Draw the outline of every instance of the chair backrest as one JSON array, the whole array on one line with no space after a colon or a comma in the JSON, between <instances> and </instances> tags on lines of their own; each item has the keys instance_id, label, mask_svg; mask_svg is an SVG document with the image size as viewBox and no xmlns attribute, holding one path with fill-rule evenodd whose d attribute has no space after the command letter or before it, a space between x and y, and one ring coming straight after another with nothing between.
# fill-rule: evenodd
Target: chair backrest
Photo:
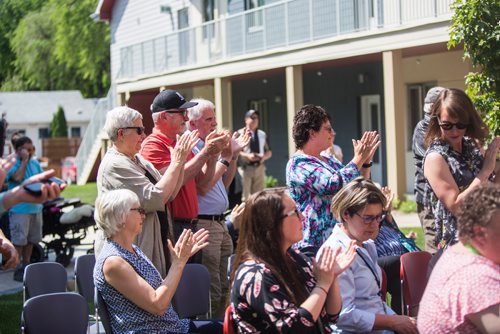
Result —
<instances>
[{"instance_id":1,"label":"chair backrest","mask_svg":"<svg viewBox=\"0 0 500 334\"><path fill-rule=\"evenodd\" d=\"M225 311L223 329L223 334L235 334L236 332L236 326L234 320L232 316L232 308L230 304L226 309Z\"/></svg>"},{"instance_id":2,"label":"chair backrest","mask_svg":"<svg viewBox=\"0 0 500 334\"><path fill-rule=\"evenodd\" d=\"M403 315L404 314L411 316L416 316L418 312L418 307L427 283L427 271L429 262L433 256L429 253L424 251L418 252L411 252L403 254L400 259L401 264L400 268L401 290L402 301L401 302Z\"/></svg>"},{"instance_id":3,"label":"chair backrest","mask_svg":"<svg viewBox=\"0 0 500 334\"><path fill-rule=\"evenodd\" d=\"M384 269L382 267L381 269L382 274L381 291L381 297L384 302L386 301L387 289L387 275Z\"/></svg>"},{"instance_id":4,"label":"chair backrest","mask_svg":"<svg viewBox=\"0 0 500 334\"><path fill-rule=\"evenodd\" d=\"M200 264L186 264L178 286L172 300L174 308L178 314L180 318L192 318L201 315L208 314L209 319L211 317L210 313L210 276L206 267Z\"/></svg>"},{"instance_id":5,"label":"chair backrest","mask_svg":"<svg viewBox=\"0 0 500 334\"><path fill-rule=\"evenodd\" d=\"M94 301L94 292L93 271L95 264L95 254L87 254L78 257L75 261L74 269L77 292L81 294L88 302Z\"/></svg>"},{"instance_id":6,"label":"chair backrest","mask_svg":"<svg viewBox=\"0 0 500 334\"><path fill-rule=\"evenodd\" d=\"M97 331L99 334L99 320L102 324L106 334L112 334L111 322L109 312L107 308L106 304L99 291L95 287L94 292L94 297L95 315L97 327Z\"/></svg>"},{"instance_id":7,"label":"chair backrest","mask_svg":"<svg viewBox=\"0 0 500 334\"><path fill-rule=\"evenodd\" d=\"M64 267L60 263L54 262L42 262L38 263L33 263L28 265L25 269L23 281L23 289L24 301L36 296L44 294L60 292L66 292L67 278L67 273Z\"/></svg>"},{"instance_id":8,"label":"chair backrest","mask_svg":"<svg viewBox=\"0 0 500 334\"><path fill-rule=\"evenodd\" d=\"M87 332L88 310L88 306L86 300L80 294L69 292L56 293L46 294L33 297L26 301L23 308L22 320L25 334L43 334L47 333L56 334L64 334L68 333L77 334L83 334Z\"/></svg>"}]
</instances>

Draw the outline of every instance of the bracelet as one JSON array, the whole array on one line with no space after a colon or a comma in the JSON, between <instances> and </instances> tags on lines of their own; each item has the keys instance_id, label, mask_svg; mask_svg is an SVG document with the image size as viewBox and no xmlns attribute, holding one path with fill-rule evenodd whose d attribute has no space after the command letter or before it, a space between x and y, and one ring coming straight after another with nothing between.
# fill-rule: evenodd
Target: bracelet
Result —
<instances>
[{"instance_id":1,"label":"bracelet","mask_svg":"<svg viewBox=\"0 0 500 334\"><path fill-rule=\"evenodd\" d=\"M218 159L218 162L222 163L224 165L228 168L229 168L230 163L226 160L222 158Z\"/></svg>"},{"instance_id":2,"label":"bracelet","mask_svg":"<svg viewBox=\"0 0 500 334\"><path fill-rule=\"evenodd\" d=\"M362 167L365 168L369 168L373 165L373 161L369 162L371 163L366 163L362 164Z\"/></svg>"},{"instance_id":3,"label":"bracelet","mask_svg":"<svg viewBox=\"0 0 500 334\"><path fill-rule=\"evenodd\" d=\"M322 287L318 285L316 285L315 288L319 288L320 289L324 292L325 292L326 295L328 295L328 294L327 290Z\"/></svg>"}]
</instances>

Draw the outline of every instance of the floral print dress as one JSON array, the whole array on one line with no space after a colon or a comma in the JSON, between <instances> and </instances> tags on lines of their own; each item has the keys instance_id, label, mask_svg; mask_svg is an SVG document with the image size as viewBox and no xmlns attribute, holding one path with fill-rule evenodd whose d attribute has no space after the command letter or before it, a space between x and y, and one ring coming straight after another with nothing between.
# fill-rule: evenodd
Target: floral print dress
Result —
<instances>
[{"instance_id":1,"label":"floral print dress","mask_svg":"<svg viewBox=\"0 0 500 334\"><path fill-rule=\"evenodd\" d=\"M425 167L425 160L430 153L435 152L441 155L447 163L450 171L461 193L469 186L480 171L483 165L484 159L479 149L472 138L468 137L464 137L462 141L462 153L454 151L446 141L439 139L434 140L429 147L425 155L423 163ZM436 235L435 244L442 247L456 243L458 237L456 219L452 214L438 198L433 191L427 179L424 190L424 199L427 199L425 205L431 208L434 216L436 229Z\"/></svg>"},{"instance_id":2,"label":"floral print dress","mask_svg":"<svg viewBox=\"0 0 500 334\"><path fill-rule=\"evenodd\" d=\"M303 240L296 245L298 248L311 247L319 248L329 236L333 228L337 222L333 216L330 209L331 201L333 197L342 187L345 184L359 176L360 172L355 164L351 162L344 166L336 158L323 155L324 160L305 154L295 154L289 161L286 168L286 182L289 189L291 198L296 202L305 218L303 229Z\"/></svg>"},{"instance_id":3,"label":"floral print dress","mask_svg":"<svg viewBox=\"0 0 500 334\"><path fill-rule=\"evenodd\" d=\"M328 315L324 307L320 315L320 321L314 322L312 316L307 310L296 305L292 302L285 288L281 286L279 282L270 270L263 264L250 259L239 266L236 272L231 292L231 304L233 311L233 317L240 333L331 333L333 324L338 319L338 315ZM309 259L295 250L289 250L288 254L293 262L297 265L303 279L304 284L309 292L317 284L312 271L312 266Z\"/></svg>"}]
</instances>

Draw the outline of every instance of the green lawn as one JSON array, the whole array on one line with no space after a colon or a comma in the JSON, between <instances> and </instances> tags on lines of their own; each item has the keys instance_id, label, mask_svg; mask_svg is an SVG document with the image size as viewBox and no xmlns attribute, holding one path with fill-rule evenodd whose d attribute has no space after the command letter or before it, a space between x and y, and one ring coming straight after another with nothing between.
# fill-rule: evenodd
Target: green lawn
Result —
<instances>
[{"instance_id":1,"label":"green lawn","mask_svg":"<svg viewBox=\"0 0 500 334\"><path fill-rule=\"evenodd\" d=\"M65 190L61 194L61 196L67 199L72 198L80 198L81 202L90 204L94 205L97 194L97 190L96 183L88 183L82 186L74 184L67 186Z\"/></svg>"},{"instance_id":2,"label":"green lawn","mask_svg":"<svg viewBox=\"0 0 500 334\"><path fill-rule=\"evenodd\" d=\"M15 294L9 295L0 296L0 334L20 333L20 319L22 308L22 292L20 292Z\"/></svg>"},{"instance_id":3,"label":"green lawn","mask_svg":"<svg viewBox=\"0 0 500 334\"><path fill-rule=\"evenodd\" d=\"M419 225L419 227L408 227L400 228L402 232L406 235L413 231L414 232L417 234L416 243L418 247L422 250L424 250L425 246L424 239L424 234L422 229Z\"/></svg>"}]
</instances>

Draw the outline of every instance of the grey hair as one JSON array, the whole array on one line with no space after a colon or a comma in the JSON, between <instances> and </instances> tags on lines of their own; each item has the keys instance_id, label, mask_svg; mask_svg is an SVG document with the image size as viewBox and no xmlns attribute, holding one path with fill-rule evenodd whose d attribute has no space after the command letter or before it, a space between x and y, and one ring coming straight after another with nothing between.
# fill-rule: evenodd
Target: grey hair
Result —
<instances>
[{"instance_id":1,"label":"grey hair","mask_svg":"<svg viewBox=\"0 0 500 334\"><path fill-rule=\"evenodd\" d=\"M201 118L204 110L208 108L212 109L210 110L215 110L215 108L214 104L210 101L205 99L200 98L196 98L189 101L191 102L195 102L199 103L197 105L187 109L188 111L188 115L189 121L193 121L197 120Z\"/></svg>"},{"instance_id":2,"label":"grey hair","mask_svg":"<svg viewBox=\"0 0 500 334\"><path fill-rule=\"evenodd\" d=\"M111 141L115 142L117 139L118 130L125 127L132 126L134 121L138 119L142 119L142 115L136 110L125 106L121 106L113 109L107 113L106 117L106 121L104 126L104 130L107 134Z\"/></svg>"},{"instance_id":3,"label":"grey hair","mask_svg":"<svg viewBox=\"0 0 500 334\"><path fill-rule=\"evenodd\" d=\"M157 113L152 113L152 119L154 124L156 125L156 123L157 123L159 119L161 114L163 113L159 112L155 112Z\"/></svg>"},{"instance_id":4,"label":"grey hair","mask_svg":"<svg viewBox=\"0 0 500 334\"><path fill-rule=\"evenodd\" d=\"M94 218L98 227L103 231L105 237L109 238L115 235L120 230L122 225L133 206L140 203L138 196L135 193L128 189L116 189L102 194L98 196L95 202L95 207Z\"/></svg>"}]
</instances>

